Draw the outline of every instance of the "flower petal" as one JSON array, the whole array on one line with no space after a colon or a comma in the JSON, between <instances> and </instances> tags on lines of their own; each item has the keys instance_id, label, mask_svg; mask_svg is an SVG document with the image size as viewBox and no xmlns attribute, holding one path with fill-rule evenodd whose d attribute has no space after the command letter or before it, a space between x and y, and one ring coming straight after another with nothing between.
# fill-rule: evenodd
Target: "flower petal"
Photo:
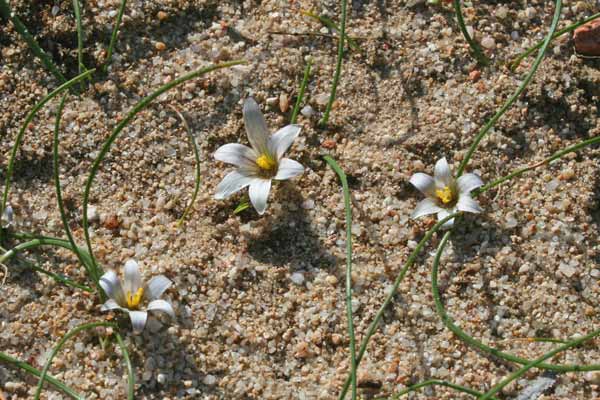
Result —
<instances>
[{"instance_id":1,"label":"flower petal","mask_svg":"<svg viewBox=\"0 0 600 400\"><path fill-rule=\"evenodd\" d=\"M216 160L232 164L241 167L251 168L255 163L257 156L254 150L247 146L236 143L229 144L222 145L214 154Z\"/></svg>"},{"instance_id":2,"label":"flower petal","mask_svg":"<svg viewBox=\"0 0 600 400\"><path fill-rule=\"evenodd\" d=\"M101 307L101 311L107 311L111 310L118 309L122 310L123 308L113 299L108 299Z\"/></svg>"},{"instance_id":3,"label":"flower petal","mask_svg":"<svg viewBox=\"0 0 600 400\"><path fill-rule=\"evenodd\" d=\"M150 301L158 299L164 292L167 289L172 285L172 281L167 278L163 275L159 275L161 276L156 276L151 279L147 284L144 292L144 296Z\"/></svg>"},{"instance_id":4,"label":"flower petal","mask_svg":"<svg viewBox=\"0 0 600 400\"><path fill-rule=\"evenodd\" d=\"M128 312L131 322L133 330L135 334L138 334L142 332L145 326L147 319L147 315L148 315L146 311L134 311L128 310Z\"/></svg>"},{"instance_id":5,"label":"flower petal","mask_svg":"<svg viewBox=\"0 0 600 400\"><path fill-rule=\"evenodd\" d=\"M301 130L301 125L287 125L279 130L270 137L268 143L271 154L275 156L279 160L282 156L288 149L299 134Z\"/></svg>"},{"instance_id":6,"label":"flower petal","mask_svg":"<svg viewBox=\"0 0 600 400\"><path fill-rule=\"evenodd\" d=\"M436 186L441 189L445 187L452 187L453 180L452 173L445 157L436 162L434 169L434 175Z\"/></svg>"},{"instance_id":7,"label":"flower petal","mask_svg":"<svg viewBox=\"0 0 600 400\"><path fill-rule=\"evenodd\" d=\"M268 147L269 131L265 120L256 101L252 98L247 98L244 103L243 108L243 113L245 126L250 144L257 154L268 154Z\"/></svg>"},{"instance_id":8,"label":"flower petal","mask_svg":"<svg viewBox=\"0 0 600 400\"><path fill-rule=\"evenodd\" d=\"M234 193L244 188L249 185L253 182L255 178L246 173L246 170L235 170L226 175L223 179L218 185L214 197L219 200L224 199L230 196Z\"/></svg>"},{"instance_id":9,"label":"flower petal","mask_svg":"<svg viewBox=\"0 0 600 400\"><path fill-rule=\"evenodd\" d=\"M468 173L461 176L457 179L457 185L460 193L469 194L473 190L479 187L483 186L484 183L478 175L472 173Z\"/></svg>"},{"instance_id":10,"label":"flower petal","mask_svg":"<svg viewBox=\"0 0 600 400\"><path fill-rule=\"evenodd\" d=\"M130 259L125 263L124 270L124 286L123 284L125 294L135 294L142 285L142 277L139 268L138 263L134 260Z\"/></svg>"},{"instance_id":11,"label":"flower petal","mask_svg":"<svg viewBox=\"0 0 600 400\"><path fill-rule=\"evenodd\" d=\"M452 213L455 211L453 210L439 209L441 210L437 213L437 217L438 221L440 221L447 217ZM441 229L449 229L453 226L455 218L452 218L446 222L442 225Z\"/></svg>"},{"instance_id":12,"label":"flower petal","mask_svg":"<svg viewBox=\"0 0 600 400\"><path fill-rule=\"evenodd\" d=\"M461 211L469 212L474 213L481 213L483 210L475 200L470 197L470 195L462 193L459 197L459 199L456 205L456 208Z\"/></svg>"},{"instance_id":13,"label":"flower petal","mask_svg":"<svg viewBox=\"0 0 600 400\"><path fill-rule=\"evenodd\" d=\"M115 271L110 270L103 274L99 282L100 285L108 297L114 300L119 304L124 304L125 300L122 287L117 275Z\"/></svg>"},{"instance_id":14,"label":"flower petal","mask_svg":"<svg viewBox=\"0 0 600 400\"><path fill-rule=\"evenodd\" d=\"M304 172L304 168L299 162L286 158L280 160L277 173L274 179L279 180L283 180L292 178L302 174Z\"/></svg>"},{"instance_id":15,"label":"flower petal","mask_svg":"<svg viewBox=\"0 0 600 400\"><path fill-rule=\"evenodd\" d=\"M158 299L153 301L148 304L147 311L158 311L163 312L167 314L172 318L175 318L175 314L173 309L170 303L166 301L161 299Z\"/></svg>"},{"instance_id":16,"label":"flower petal","mask_svg":"<svg viewBox=\"0 0 600 400\"><path fill-rule=\"evenodd\" d=\"M416 207L411 216L411 218L415 219L423 216L440 212L442 208L438 206L434 200L429 198L426 198L418 203Z\"/></svg>"},{"instance_id":17,"label":"flower petal","mask_svg":"<svg viewBox=\"0 0 600 400\"><path fill-rule=\"evenodd\" d=\"M420 192L429 197L435 197L435 182L433 178L429 175L424 173L415 173L410 179L410 183L417 188Z\"/></svg>"},{"instance_id":18,"label":"flower petal","mask_svg":"<svg viewBox=\"0 0 600 400\"><path fill-rule=\"evenodd\" d=\"M271 186L271 179L256 179L250 184L249 193L250 200L257 212L261 215L265 212L267 205L267 201Z\"/></svg>"}]
</instances>

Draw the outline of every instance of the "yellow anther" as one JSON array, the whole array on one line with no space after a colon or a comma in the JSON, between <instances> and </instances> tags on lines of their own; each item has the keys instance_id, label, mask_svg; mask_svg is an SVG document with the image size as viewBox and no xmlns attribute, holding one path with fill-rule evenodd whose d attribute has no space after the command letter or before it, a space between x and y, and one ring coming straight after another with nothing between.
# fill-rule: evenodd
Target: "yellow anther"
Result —
<instances>
[{"instance_id":1,"label":"yellow anther","mask_svg":"<svg viewBox=\"0 0 600 400\"><path fill-rule=\"evenodd\" d=\"M435 193L436 193L437 197L445 204L446 204L450 203L453 199L453 195L452 191L450 187L447 186L442 189L436 189Z\"/></svg>"},{"instance_id":2,"label":"yellow anther","mask_svg":"<svg viewBox=\"0 0 600 400\"><path fill-rule=\"evenodd\" d=\"M257 158L256 163L260 168L266 171L272 171L276 169L277 167L277 162L269 155L267 154L263 154Z\"/></svg>"},{"instance_id":3,"label":"yellow anther","mask_svg":"<svg viewBox=\"0 0 600 400\"><path fill-rule=\"evenodd\" d=\"M140 287L133 295L129 290L127 293L126 299L128 308L137 308L142 299L144 291L143 287Z\"/></svg>"}]
</instances>

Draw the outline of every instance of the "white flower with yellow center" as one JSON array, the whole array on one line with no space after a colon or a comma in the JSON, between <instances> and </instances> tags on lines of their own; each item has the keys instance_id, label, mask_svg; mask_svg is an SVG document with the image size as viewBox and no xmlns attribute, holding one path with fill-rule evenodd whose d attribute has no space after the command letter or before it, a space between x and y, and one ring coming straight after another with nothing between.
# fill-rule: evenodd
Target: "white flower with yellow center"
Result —
<instances>
[{"instance_id":1,"label":"white flower with yellow center","mask_svg":"<svg viewBox=\"0 0 600 400\"><path fill-rule=\"evenodd\" d=\"M251 97L244 102L243 112L245 127L251 147L235 143L223 145L214 154L215 159L221 161L235 165L238 168L230 173L217 185L215 199L224 199L249 185L249 197L252 204L258 213L262 215L266 209L272 180L286 180L302 174L305 168L296 161L282 157L301 131L300 125L288 125L271 135L258 105Z\"/></svg>"},{"instance_id":2,"label":"white flower with yellow center","mask_svg":"<svg viewBox=\"0 0 600 400\"><path fill-rule=\"evenodd\" d=\"M478 175L471 173L463 174L456 180L453 175L445 157L437 161L434 170L434 178L424 173L416 173L410 178L410 183L423 193L427 198L419 202L411 217L416 218L427 215L437 213L438 220L442 220L451 214L460 211L475 213L481 213L483 210L479 205L471 196L471 191L483 185L483 182ZM444 228L451 227L454 222L454 218L444 224Z\"/></svg>"},{"instance_id":3,"label":"white flower with yellow center","mask_svg":"<svg viewBox=\"0 0 600 400\"><path fill-rule=\"evenodd\" d=\"M128 313L131 321L134 333L138 334L142 332L147 321L148 311L154 311L163 312L174 318L175 314L170 303L159 298L165 290L169 288L172 283L169 279L162 275L154 277L146 284L143 284L142 277L140 273L138 263L133 260L129 260L125 263L124 270L124 280L122 285L115 272L111 270L105 273L100 280L100 285L109 298L101 307L101 311L105 311L118 309ZM145 308L141 307L147 303Z\"/></svg>"}]
</instances>

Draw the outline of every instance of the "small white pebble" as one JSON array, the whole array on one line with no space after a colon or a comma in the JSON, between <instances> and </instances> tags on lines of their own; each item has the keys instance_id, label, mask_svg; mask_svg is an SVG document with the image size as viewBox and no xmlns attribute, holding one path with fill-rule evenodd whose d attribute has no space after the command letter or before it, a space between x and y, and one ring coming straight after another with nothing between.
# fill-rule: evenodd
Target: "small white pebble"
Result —
<instances>
[{"instance_id":1,"label":"small white pebble","mask_svg":"<svg viewBox=\"0 0 600 400\"><path fill-rule=\"evenodd\" d=\"M487 36L482 39L481 44L484 48L488 49L492 49L495 48L495 40L491 37Z\"/></svg>"},{"instance_id":2,"label":"small white pebble","mask_svg":"<svg viewBox=\"0 0 600 400\"><path fill-rule=\"evenodd\" d=\"M314 209L315 205L315 204L314 200L310 199L306 199L302 204L302 208L305 209Z\"/></svg>"},{"instance_id":3,"label":"small white pebble","mask_svg":"<svg viewBox=\"0 0 600 400\"><path fill-rule=\"evenodd\" d=\"M209 374L204 377L202 381L204 385L211 386L215 385L216 381L216 377L212 375Z\"/></svg>"},{"instance_id":4,"label":"small white pebble","mask_svg":"<svg viewBox=\"0 0 600 400\"><path fill-rule=\"evenodd\" d=\"M164 374L160 373L159 373L156 378L158 383L160 384L164 384L166 381L166 376Z\"/></svg>"},{"instance_id":5,"label":"small white pebble","mask_svg":"<svg viewBox=\"0 0 600 400\"><path fill-rule=\"evenodd\" d=\"M304 281L304 275L300 272L295 272L290 276L290 280L295 284L298 285L302 285Z\"/></svg>"},{"instance_id":6,"label":"small white pebble","mask_svg":"<svg viewBox=\"0 0 600 400\"><path fill-rule=\"evenodd\" d=\"M315 115L315 111L314 110L310 105L306 105L300 111L302 115L308 118L309 118Z\"/></svg>"},{"instance_id":7,"label":"small white pebble","mask_svg":"<svg viewBox=\"0 0 600 400\"><path fill-rule=\"evenodd\" d=\"M89 206L87 210L87 215L88 221L93 222L98 221L99 219L99 214L97 208L93 206Z\"/></svg>"}]
</instances>

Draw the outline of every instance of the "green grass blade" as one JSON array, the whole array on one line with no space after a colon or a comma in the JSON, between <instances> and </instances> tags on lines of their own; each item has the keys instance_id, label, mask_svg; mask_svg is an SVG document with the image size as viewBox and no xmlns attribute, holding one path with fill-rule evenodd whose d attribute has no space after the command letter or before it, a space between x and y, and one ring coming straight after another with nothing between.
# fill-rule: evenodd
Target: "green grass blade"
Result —
<instances>
[{"instance_id":1,"label":"green grass blade","mask_svg":"<svg viewBox=\"0 0 600 400\"><path fill-rule=\"evenodd\" d=\"M549 31L545 39L542 47L538 53L538 55L529 72L521 84L516 91L485 125L477 135L462 160L457 171L456 178L460 177L480 142L489 131L512 105L522 93L531 81L543 59L546 51L559 22L562 9L562 0L557 0L556 3L554 17Z\"/></svg>"},{"instance_id":2,"label":"green grass blade","mask_svg":"<svg viewBox=\"0 0 600 400\"><path fill-rule=\"evenodd\" d=\"M348 325L349 342L350 350L351 372L352 400L356 399L357 392L356 383L357 385L356 370L357 368L355 338L352 311L352 210L349 190L346 176L344 172L334 159L327 154L324 158L325 160L338 176L342 185L344 200L346 227L346 302Z\"/></svg>"},{"instance_id":3,"label":"green grass blade","mask_svg":"<svg viewBox=\"0 0 600 400\"><path fill-rule=\"evenodd\" d=\"M347 14L347 0L341 0L342 8L342 14L338 40L338 50L336 66L329 99L323 116L320 122L320 126L326 126L328 122L331 109L335 100L337 88L341 74L344 49L344 43Z\"/></svg>"},{"instance_id":4,"label":"green grass blade","mask_svg":"<svg viewBox=\"0 0 600 400\"><path fill-rule=\"evenodd\" d=\"M88 205L91 188L100 165L116 139L127 124L142 110L158 97L162 94L179 85L189 80L213 71L245 63L243 60L238 60L214 65L197 70L182 76L164 85L148 96L139 101L127 115L119 123L105 142L102 147L98 155L91 166L89 175L84 189L83 206L83 227L86 244L92 263L92 267L95 271L95 276L99 277L98 265L93 253L89 231L89 222L87 216ZM104 298L104 293L101 291L101 297Z\"/></svg>"},{"instance_id":5,"label":"green grass blade","mask_svg":"<svg viewBox=\"0 0 600 400\"><path fill-rule=\"evenodd\" d=\"M117 38L125 8L126 6L127 0L122 0L116 19L115 24L112 31L111 38L107 51L107 56L102 71L106 73L112 59L113 50L116 43Z\"/></svg>"},{"instance_id":6,"label":"green grass blade","mask_svg":"<svg viewBox=\"0 0 600 400\"><path fill-rule=\"evenodd\" d=\"M483 395L483 393L477 391L466 387L449 382L435 379L430 379L411 386L401 391L389 398L391 400L399 399L402 396L416 391L425 387L434 386L442 386L450 388L463 393L469 394L473 396L478 397ZM492 399L497 400L494 396Z\"/></svg>"},{"instance_id":7,"label":"green grass blade","mask_svg":"<svg viewBox=\"0 0 600 400\"><path fill-rule=\"evenodd\" d=\"M328 17L324 15L318 15L310 11L301 11L301 15L302 14L315 20L319 22L326 27L332 31L339 33L341 29L335 22ZM355 51L359 51L360 47L356 41L351 37L344 33L345 39L351 49Z\"/></svg>"},{"instance_id":8,"label":"green grass blade","mask_svg":"<svg viewBox=\"0 0 600 400\"><path fill-rule=\"evenodd\" d=\"M79 75L86 70L86 68L83 62L83 40L84 42L83 34L83 30L81 18L81 11L80 7L79 0L72 0L73 7L76 24L77 33L78 55L78 69Z\"/></svg>"},{"instance_id":9,"label":"green grass blade","mask_svg":"<svg viewBox=\"0 0 600 400\"><path fill-rule=\"evenodd\" d=\"M109 327L115 329L119 329L115 324L106 322L94 322L80 325L74 328L65 335L60 340L57 344L52 350L47 360L41 373L37 388L34 396L34 400L38 400L41 393L44 381L47 379L47 373L50 366L54 358L58 352L69 339L77 334L82 331L99 327Z\"/></svg>"},{"instance_id":10,"label":"green grass blade","mask_svg":"<svg viewBox=\"0 0 600 400\"><path fill-rule=\"evenodd\" d=\"M170 108L177 114L181 121L187 134L190 144L192 148L195 160L195 182L194 191L191 198L190 202L184 211L181 217L178 222L178 226L181 226L184 222L187 216L193 207L199 191L200 187L201 172L200 165L201 162L198 147L193 134L185 118L174 106Z\"/></svg>"},{"instance_id":11,"label":"green grass blade","mask_svg":"<svg viewBox=\"0 0 600 400\"><path fill-rule=\"evenodd\" d=\"M0 15L7 20L9 20L14 24L15 29L26 42L33 53L42 63L46 69L50 72L61 82L66 82L67 80L48 54L41 48L33 36L15 13L11 10L9 5L6 0L0 0Z\"/></svg>"},{"instance_id":12,"label":"green grass blade","mask_svg":"<svg viewBox=\"0 0 600 400\"><path fill-rule=\"evenodd\" d=\"M32 109L27 116L18 133L11 151L11 154L6 172L4 193L3 194L2 203L0 209L0 215L2 215L6 207L10 186L10 182L12 177L16 156L25 132L31 122L39 110L48 102L56 96L83 79L84 79L93 73L96 69L91 69L61 85L46 96L38 103Z\"/></svg>"},{"instance_id":13,"label":"green grass blade","mask_svg":"<svg viewBox=\"0 0 600 400\"><path fill-rule=\"evenodd\" d=\"M558 31L552 36L552 40L557 38L576 29L581 26L596 19L600 17L600 13L597 13L587 18L570 25ZM513 71L518 67L523 60L536 50L542 47L544 43L544 40L542 40L519 55L510 63L510 69Z\"/></svg>"},{"instance_id":14,"label":"green grass blade","mask_svg":"<svg viewBox=\"0 0 600 400\"><path fill-rule=\"evenodd\" d=\"M458 24L462 34L465 39L470 47L474 56L479 64L486 66L490 63L489 59L486 57L478 43L471 37L466 27L462 12L461 5L461 0L453 0L453 4Z\"/></svg>"},{"instance_id":15,"label":"green grass blade","mask_svg":"<svg viewBox=\"0 0 600 400\"><path fill-rule=\"evenodd\" d=\"M409 268L413 265L424 246L430 240L434 233L441 229L442 226L448 221L461 215L461 212L456 212L439 221L428 231L426 233L409 256L395 280L389 293L384 300L373 320L369 326L362 341L356 358L357 366L358 367L367 347L369 341L371 337L375 332L386 308L391 303L392 299L405 276ZM350 376L346 380L338 398L339 400L343 400L345 397L350 384Z\"/></svg>"},{"instance_id":16,"label":"green grass blade","mask_svg":"<svg viewBox=\"0 0 600 400\"><path fill-rule=\"evenodd\" d=\"M306 88L307 87L311 71L312 61L313 60L309 60L305 68L303 78L294 108L292 112L291 120L291 124L295 124L297 122L297 118L303 99Z\"/></svg>"},{"instance_id":17,"label":"green grass blade","mask_svg":"<svg viewBox=\"0 0 600 400\"><path fill-rule=\"evenodd\" d=\"M0 352L0 360L8 364L12 365L25 371L37 377L41 376L41 372L29 364L12 357L5 353ZM78 400L84 400L84 398L68 386L61 382L55 378L47 375L45 378L46 381L51 384L59 390L66 394L73 399Z\"/></svg>"}]
</instances>

